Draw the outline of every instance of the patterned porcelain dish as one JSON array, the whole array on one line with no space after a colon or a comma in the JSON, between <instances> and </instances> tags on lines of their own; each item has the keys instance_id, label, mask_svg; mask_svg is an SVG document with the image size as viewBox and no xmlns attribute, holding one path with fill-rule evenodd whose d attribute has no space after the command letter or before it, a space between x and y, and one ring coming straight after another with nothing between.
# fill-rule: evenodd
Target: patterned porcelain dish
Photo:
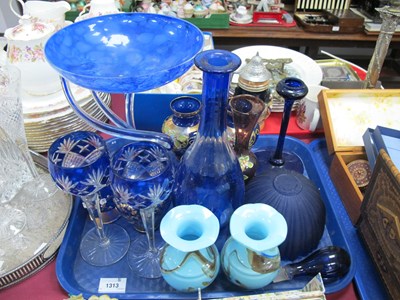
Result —
<instances>
[{"instance_id":1,"label":"patterned porcelain dish","mask_svg":"<svg viewBox=\"0 0 400 300\"><path fill-rule=\"evenodd\" d=\"M68 102L62 90L61 90L53 94L41 96L34 96L22 91L20 96L21 98L23 111L24 115L24 119L29 119L33 118L42 117L49 114L53 115L58 112L70 107ZM75 85L71 85L71 91L76 96L77 102L81 105L88 100L92 98L91 91L88 90Z\"/></svg>"}]
</instances>

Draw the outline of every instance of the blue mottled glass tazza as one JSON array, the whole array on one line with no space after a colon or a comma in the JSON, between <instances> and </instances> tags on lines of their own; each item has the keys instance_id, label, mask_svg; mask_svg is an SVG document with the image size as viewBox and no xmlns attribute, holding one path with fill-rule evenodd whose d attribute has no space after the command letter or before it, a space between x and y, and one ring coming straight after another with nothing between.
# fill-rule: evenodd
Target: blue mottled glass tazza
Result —
<instances>
[{"instance_id":1,"label":"blue mottled glass tazza","mask_svg":"<svg viewBox=\"0 0 400 300\"><path fill-rule=\"evenodd\" d=\"M72 24L63 28L50 37L45 46L45 55L48 62L64 78L73 83L91 90L113 93L129 93L145 91L158 87L174 80L185 72L192 66L194 56L203 48L203 34L196 26L184 20L158 14L136 13L120 13L95 17Z\"/></svg>"},{"instance_id":2,"label":"blue mottled glass tazza","mask_svg":"<svg viewBox=\"0 0 400 300\"><path fill-rule=\"evenodd\" d=\"M61 83L67 100L76 114L90 125L100 131L114 136L137 141L145 141L157 142L170 150L173 145L171 138L165 134L147 131L135 130L134 112L134 94L162 86L176 79L184 73L192 66L195 55L202 50L204 37L202 31L194 25L182 19L157 14L141 13L120 13L95 17L72 24L63 28L50 37L45 46L45 55L48 62L61 76ZM82 109L72 93L69 82L92 90L95 102L102 110L111 122L107 123L103 122ZM125 94L126 103L125 108L126 121L120 118L101 102L100 98L96 93L101 92Z\"/></svg>"}]
</instances>

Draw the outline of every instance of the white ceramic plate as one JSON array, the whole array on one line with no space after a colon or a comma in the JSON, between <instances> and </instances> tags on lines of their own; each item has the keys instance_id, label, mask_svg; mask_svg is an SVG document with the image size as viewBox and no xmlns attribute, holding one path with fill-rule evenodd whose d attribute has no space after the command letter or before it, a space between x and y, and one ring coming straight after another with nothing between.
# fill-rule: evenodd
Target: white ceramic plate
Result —
<instances>
[{"instance_id":1,"label":"white ceramic plate","mask_svg":"<svg viewBox=\"0 0 400 300\"><path fill-rule=\"evenodd\" d=\"M323 77L322 71L319 65L314 60L307 56L299 52L289 49L281 47L273 46L250 46L246 47L238 48L232 52L240 57L242 61L240 68L234 73L238 74L241 67L245 65L246 59L250 59L258 53L262 58L267 59L290 58L294 61L286 66L294 71L297 75L296 77L300 78L307 85L319 85ZM234 76L232 80L233 83L237 83L238 76Z\"/></svg>"},{"instance_id":2,"label":"white ceramic plate","mask_svg":"<svg viewBox=\"0 0 400 300\"><path fill-rule=\"evenodd\" d=\"M94 131L94 129L89 125L74 112L70 106L67 106L64 110L45 113L39 113L34 117L28 119L24 117L25 130L29 147L37 152L46 152L54 140L61 135L78 130L85 130ZM94 118L104 122L108 120L101 109L94 101L92 97L80 100L78 100L81 108L88 113ZM105 105L110 106L111 102L111 94L99 94Z\"/></svg>"},{"instance_id":3,"label":"white ceramic plate","mask_svg":"<svg viewBox=\"0 0 400 300\"><path fill-rule=\"evenodd\" d=\"M30 95L24 92L21 93L22 104L24 115L24 117L31 117L36 118L39 114L53 113L58 110L62 110L69 107L69 103L66 99L63 91L60 90L57 92L49 95L37 96ZM71 84L71 90L74 96L78 103L91 99L92 97L91 91L75 85Z\"/></svg>"}]
</instances>

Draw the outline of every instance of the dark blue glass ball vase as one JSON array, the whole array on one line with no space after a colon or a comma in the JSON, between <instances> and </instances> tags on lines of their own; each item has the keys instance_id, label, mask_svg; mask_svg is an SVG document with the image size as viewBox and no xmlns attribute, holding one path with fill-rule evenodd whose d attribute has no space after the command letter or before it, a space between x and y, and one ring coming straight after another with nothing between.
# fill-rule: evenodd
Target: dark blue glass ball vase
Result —
<instances>
[{"instance_id":1,"label":"dark blue glass ball vase","mask_svg":"<svg viewBox=\"0 0 400 300\"><path fill-rule=\"evenodd\" d=\"M326 215L325 206L318 189L313 182L303 175L297 172L281 168L274 168L253 177L246 186L245 199L245 203L264 203L273 207L285 217L288 227L288 233L285 242L281 244L279 248L283 259L288 260L294 260L301 256L307 255L317 247L325 229Z\"/></svg>"}]
</instances>

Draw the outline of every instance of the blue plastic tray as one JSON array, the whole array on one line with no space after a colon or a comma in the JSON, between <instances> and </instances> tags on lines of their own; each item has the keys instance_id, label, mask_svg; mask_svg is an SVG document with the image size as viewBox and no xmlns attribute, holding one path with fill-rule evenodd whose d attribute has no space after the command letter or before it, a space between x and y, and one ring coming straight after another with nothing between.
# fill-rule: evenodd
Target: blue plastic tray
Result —
<instances>
[{"instance_id":1,"label":"blue plastic tray","mask_svg":"<svg viewBox=\"0 0 400 300\"><path fill-rule=\"evenodd\" d=\"M99 278L127 278L126 293L122 294L112 294L115 298L124 299L196 299L196 295L179 293L167 285L163 279L147 279L139 278L131 272L125 259L111 266L105 267L93 267L84 262L79 253L79 244L83 235L93 226L80 202L76 201L66 233L57 258L56 267L56 272L60 283L67 292L74 295L82 294L85 298L98 293ZM317 144L311 147L297 139L288 137L285 142L285 150L294 151L303 161L306 169L304 174L310 178L319 188L327 209L327 219L325 232L321 241L320 246L332 244L342 247L349 252L352 262L349 273L339 281L326 285L326 292L331 293L341 290L351 282L356 273L356 269L366 264L358 258L359 252L355 253L353 249L354 244L359 245L358 236L342 224L345 212L340 200L331 182L326 168L325 161L317 161L313 158L319 156L309 149L317 149ZM206 299L226 297L303 288L309 278L298 279L269 285L263 289L252 291L245 291L229 283L221 272L213 284L202 291L202 298ZM268 147L275 147L277 140L277 136L260 136L255 147L262 150ZM138 233L121 217L116 223L126 228L133 239ZM227 230L223 230L217 244L220 249L227 237ZM109 148L119 147L118 139L108 142ZM364 253L362 257L369 260ZM363 282L360 286L369 284ZM377 297L373 299L384 299Z\"/></svg>"},{"instance_id":2,"label":"blue plastic tray","mask_svg":"<svg viewBox=\"0 0 400 300\"><path fill-rule=\"evenodd\" d=\"M351 250L352 256L352 260L356 268L354 276L354 282L360 298L365 299L378 300L389 299L387 292L375 266L356 229L353 225L342 202L340 197L329 176L330 157L328 154L327 145L324 139L318 139L310 143L309 147L314 159L318 175L314 181L320 188L323 195L324 199L329 199L328 214L333 213L338 221L338 230L347 242L348 246Z\"/></svg>"}]
</instances>

